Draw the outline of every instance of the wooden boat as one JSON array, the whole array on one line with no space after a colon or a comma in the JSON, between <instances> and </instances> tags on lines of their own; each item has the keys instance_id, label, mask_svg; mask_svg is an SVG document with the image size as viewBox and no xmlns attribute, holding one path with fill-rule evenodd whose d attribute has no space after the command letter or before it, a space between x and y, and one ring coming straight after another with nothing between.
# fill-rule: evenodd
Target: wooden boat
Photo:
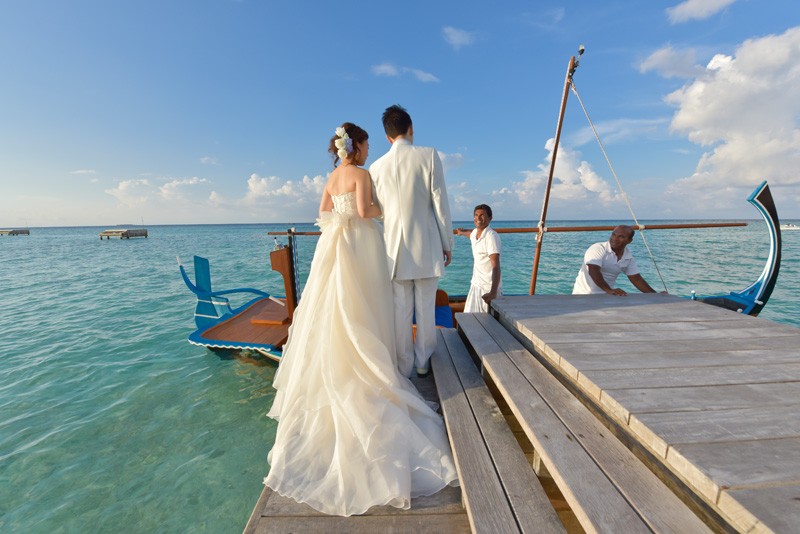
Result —
<instances>
[{"instance_id":1,"label":"wooden boat","mask_svg":"<svg viewBox=\"0 0 800 534\"><path fill-rule=\"evenodd\" d=\"M278 248L270 253L271 267L283 274L285 297L276 298L261 290L250 288L242 288L214 291L211 284L210 265L208 259L194 255L194 284L190 279L178 257L179 270L186 285L197 297L194 317L197 329L187 337L190 343L214 350L249 350L258 352L277 362L280 358L282 347L288 336L288 331L297 302L296 259L294 252L294 237L288 246ZM253 297L238 308L232 308L228 296L248 294Z\"/></svg>"},{"instance_id":2,"label":"wooden boat","mask_svg":"<svg viewBox=\"0 0 800 534\"><path fill-rule=\"evenodd\" d=\"M280 360L282 348L285 343L300 293L297 267L296 240L298 236L319 235L319 232L270 232L270 235L283 235L288 237L288 244L278 245L270 253L271 268L281 274L284 282L284 296L276 297L258 289L248 288L239 288L217 291L212 290L209 259L194 255L194 284L178 257L179 270L186 285L197 297L194 317L197 329L188 336L189 343L215 350L248 350L257 352L276 362ZM442 290L438 290L436 298L436 320L438 325L448 327L454 326L453 314L447 294ZM249 294L253 297L238 308L232 308L228 296ZM463 311L463 302L459 309L456 303L455 310Z\"/></svg>"},{"instance_id":3,"label":"wooden boat","mask_svg":"<svg viewBox=\"0 0 800 534\"><path fill-rule=\"evenodd\" d=\"M765 180L748 198L748 202L754 205L761 214L769 230L770 242L770 247L766 264L761 274L756 281L745 289L725 295L701 297L692 296L691 298L710 304L753 316L757 316L766 304L774 288L780 268L782 243L781 238L781 227L772 196L768 185Z\"/></svg>"},{"instance_id":4,"label":"wooden boat","mask_svg":"<svg viewBox=\"0 0 800 534\"><path fill-rule=\"evenodd\" d=\"M318 236L321 232L295 232L292 228L286 232L268 232L272 236L287 236L288 243L270 252L271 267L283 276L285 297L277 298L250 287L214 292L211 287L209 260L198 256L194 258L195 284L191 282L179 259L180 271L186 285L197 297L195 320L197 328L188 338L191 343L214 349L252 350L263 354L275 361L279 361L282 347L286 340L294 311L300 297L297 269L296 240L298 236ZM705 296L692 295L688 298L754 316L765 306L774 288L780 267L781 251L781 227L769 188L765 180L747 199L760 212L768 227L770 239L770 251L764 270L755 282L743 290L723 295ZM546 216L567 97L572 84L572 77L578 65L577 59L573 56L568 67L548 180L539 224L534 228L496 228L497 233L536 233L536 246L531 276L530 295L535 293L540 253L545 234L549 232L613 231L614 226L546 227ZM455 322L455 313L463 311L466 295L450 296L440 289L437 293L436 306L437 325L451 327ZM745 222L709 223L688 223L645 225L634 223L631 227L640 230L745 226ZM255 296L242 306L233 310L225 294L249 293Z\"/></svg>"}]
</instances>

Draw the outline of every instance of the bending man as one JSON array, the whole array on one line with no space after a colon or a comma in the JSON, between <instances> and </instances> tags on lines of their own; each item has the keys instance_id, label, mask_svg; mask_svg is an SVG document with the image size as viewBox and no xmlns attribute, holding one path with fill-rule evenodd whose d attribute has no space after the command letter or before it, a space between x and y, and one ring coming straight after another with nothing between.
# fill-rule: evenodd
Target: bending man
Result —
<instances>
[{"instance_id":1,"label":"bending man","mask_svg":"<svg viewBox=\"0 0 800 534\"><path fill-rule=\"evenodd\" d=\"M633 285L643 293L653 293L657 292L643 279L631 252L627 249L627 245L632 242L635 232L631 226L621 225L614 229L608 241L596 243L589 247L584 256L584 262L576 278L572 294L601 294L605 293L622 296L628 294L623 290L614 286L620 273L625 273Z\"/></svg>"}]
</instances>

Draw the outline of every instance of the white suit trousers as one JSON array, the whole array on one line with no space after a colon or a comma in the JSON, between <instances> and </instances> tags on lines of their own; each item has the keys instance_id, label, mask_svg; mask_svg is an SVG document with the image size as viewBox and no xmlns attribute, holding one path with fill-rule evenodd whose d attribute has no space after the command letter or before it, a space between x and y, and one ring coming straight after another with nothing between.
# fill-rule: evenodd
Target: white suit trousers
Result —
<instances>
[{"instance_id":1,"label":"white suit trousers","mask_svg":"<svg viewBox=\"0 0 800 534\"><path fill-rule=\"evenodd\" d=\"M436 345L435 306L436 293L438 286L438 277L410 280L393 280L393 289L395 309L395 327L397 358L397 364L400 373L410 378L415 368L429 369L429 361ZM414 314L416 318L416 342L412 337L412 326Z\"/></svg>"}]
</instances>

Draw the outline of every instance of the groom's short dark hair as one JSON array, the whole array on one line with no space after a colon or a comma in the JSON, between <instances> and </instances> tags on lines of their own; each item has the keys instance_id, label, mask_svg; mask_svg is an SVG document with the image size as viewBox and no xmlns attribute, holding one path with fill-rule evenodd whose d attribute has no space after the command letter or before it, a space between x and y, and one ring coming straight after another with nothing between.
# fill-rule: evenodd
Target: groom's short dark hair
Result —
<instances>
[{"instance_id":1,"label":"groom's short dark hair","mask_svg":"<svg viewBox=\"0 0 800 534\"><path fill-rule=\"evenodd\" d=\"M404 108L398 105L392 105L385 110L382 117L383 126L387 135L393 139L400 135L404 135L408 132L412 125L412 121L410 116Z\"/></svg>"}]
</instances>

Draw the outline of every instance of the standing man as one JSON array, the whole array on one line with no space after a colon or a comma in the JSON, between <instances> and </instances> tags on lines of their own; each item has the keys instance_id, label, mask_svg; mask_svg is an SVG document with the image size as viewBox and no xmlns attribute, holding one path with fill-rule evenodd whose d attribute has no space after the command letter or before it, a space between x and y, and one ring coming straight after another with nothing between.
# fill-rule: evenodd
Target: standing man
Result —
<instances>
[{"instance_id":1,"label":"standing man","mask_svg":"<svg viewBox=\"0 0 800 534\"><path fill-rule=\"evenodd\" d=\"M620 273L625 273L633 285L643 293L655 293L654 289L648 284L640 274L636 262L627 246L633 239L635 232L631 226L621 225L614 229L608 241L592 244L584 255L584 262L576 278L572 294L609 294L621 296L628 295L624 290L614 287L617 278Z\"/></svg>"},{"instance_id":2,"label":"standing man","mask_svg":"<svg viewBox=\"0 0 800 534\"><path fill-rule=\"evenodd\" d=\"M420 377L429 373L429 360L436 344L435 317L435 299L439 278L452 260L453 235L451 217L441 161L435 148L413 146L414 133L411 117L404 108L395 105L386 109L382 118L386 136L391 146L390 150L369 167L375 190L375 198L382 208L389 274L392 280L395 309L395 328L398 370L409 378L415 367ZM416 341L412 340L412 316L416 316Z\"/></svg>"},{"instance_id":3,"label":"standing man","mask_svg":"<svg viewBox=\"0 0 800 534\"><path fill-rule=\"evenodd\" d=\"M502 295L500 260L501 243L499 234L488 226L492 219L492 210L487 204L480 204L474 208L474 220L475 229L470 232L462 228L457 228L456 233L461 236L466 236L470 238L474 262L473 272L469 292L466 300L464 313L487 312L489 303L498 296Z\"/></svg>"}]
</instances>

